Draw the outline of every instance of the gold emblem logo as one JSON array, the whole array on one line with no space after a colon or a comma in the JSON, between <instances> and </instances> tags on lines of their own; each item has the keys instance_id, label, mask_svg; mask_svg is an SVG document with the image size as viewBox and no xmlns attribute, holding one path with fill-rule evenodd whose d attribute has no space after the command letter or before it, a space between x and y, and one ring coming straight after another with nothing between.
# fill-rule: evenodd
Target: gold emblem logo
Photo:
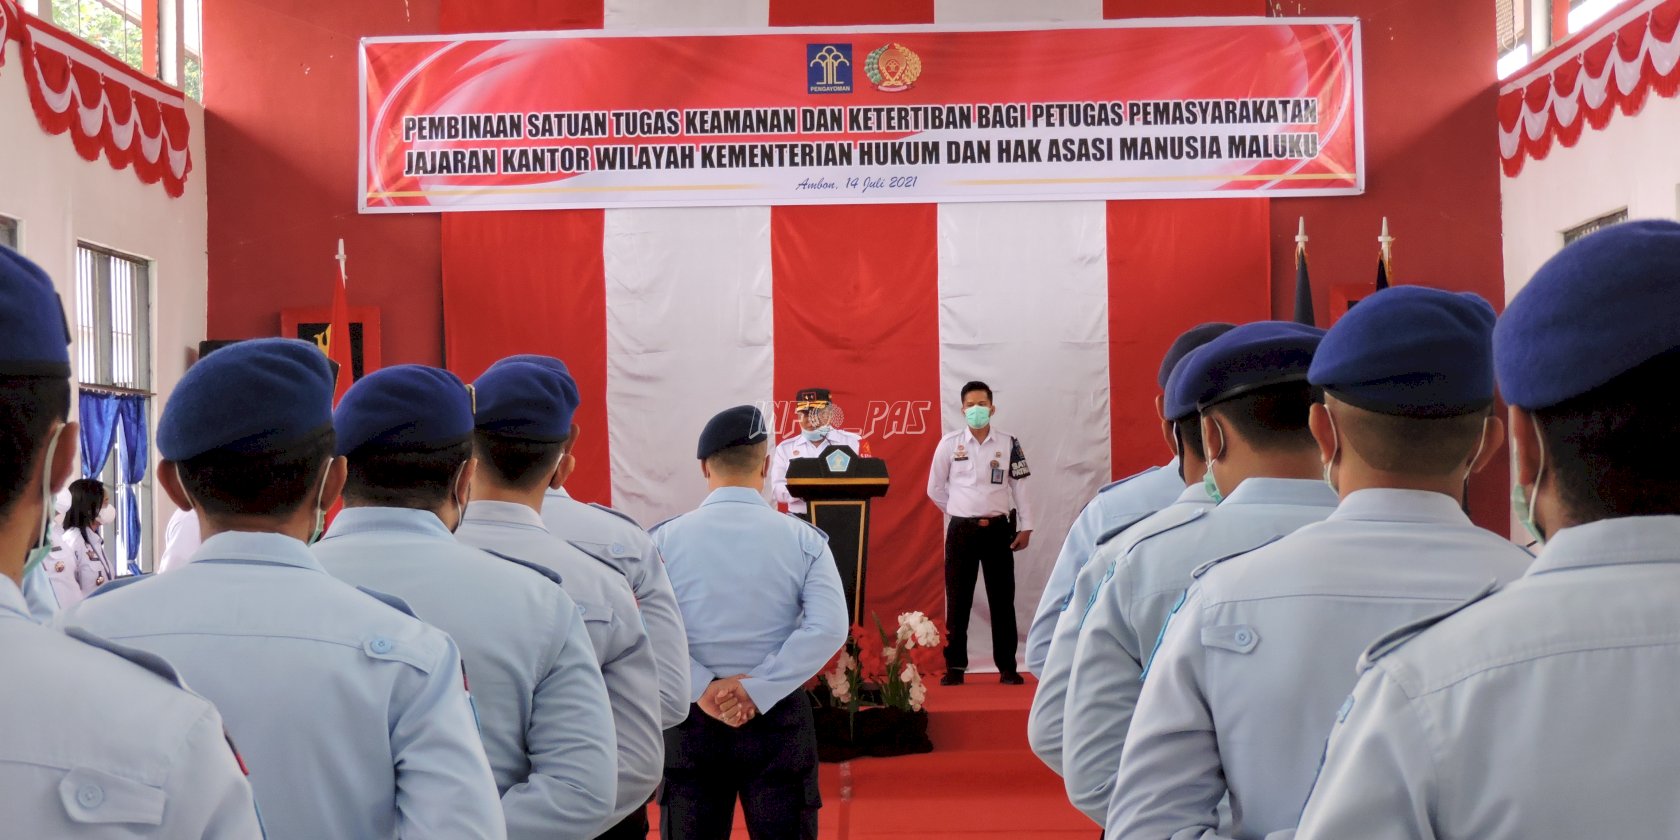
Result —
<instances>
[{"instance_id":1,"label":"gold emblem logo","mask_svg":"<svg viewBox=\"0 0 1680 840\"><path fill-rule=\"evenodd\" d=\"M922 63L918 55L901 44L894 42L876 49L866 58L865 72L877 89L886 92L897 92L906 90L913 86L922 71Z\"/></svg>"}]
</instances>

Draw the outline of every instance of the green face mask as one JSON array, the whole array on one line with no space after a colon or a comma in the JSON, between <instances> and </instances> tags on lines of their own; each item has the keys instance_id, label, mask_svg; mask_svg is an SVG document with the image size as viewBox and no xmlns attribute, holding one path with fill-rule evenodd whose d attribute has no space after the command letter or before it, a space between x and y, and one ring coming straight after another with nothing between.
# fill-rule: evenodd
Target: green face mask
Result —
<instances>
[{"instance_id":1,"label":"green face mask","mask_svg":"<svg viewBox=\"0 0 1680 840\"><path fill-rule=\"evenodd\" d=\"M1223 496L1216 482L1210 465L1204 474L1203 483L1203 488L1216 505L1223 501Z\"/></svg>"},{"instance_id":2,"label":"green face mask","mask_svg":"<svg viewBox=\"0 0 1680 840\"><path fill-rule=\"evenodd\" d=\"M967 424L974 429L984 428L989 424L990 410L987 406L976 405L965 409L964 414Z\"/></svg>"},{"instance_id":3,"label":"green face mask","mask_svg":"<svg viewBox=\"0 0 1680 840\"><path fill-rule=\"evenodd\" d=\"M51 484L50 478L53 460L60 435L64 427L60 425L47 444L42 470L42 500L43 508L40 527L40 535L38 544L30 549L27 555L20 579L26 578L34 572L52 552L53 548L50 537L50 524L53 511Z\"/></svg>"}]
</instances>

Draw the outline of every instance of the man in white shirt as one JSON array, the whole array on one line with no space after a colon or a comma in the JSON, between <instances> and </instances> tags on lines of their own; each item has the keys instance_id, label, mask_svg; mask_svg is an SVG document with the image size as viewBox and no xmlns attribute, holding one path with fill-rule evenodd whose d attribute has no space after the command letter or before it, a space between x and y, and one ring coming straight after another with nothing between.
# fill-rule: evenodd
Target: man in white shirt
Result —
<instances>
[{"instance_id":1,"label":"man in white shirt","mask_svg":"<svg viewBox=\"0 0 1680 840\"><path fill-rule=\"evenodd\" d=\"M166 526L164 551L157 564L156 571L161 573L183 562L195 552L201 543L199 524L196 513L178 508L171 516Z\"/></svg>"},{"instance_id":2,"label":"man in white shirt","mask_svg":"<svg viewBox=\"0 0 1680 840\"><path fill-rule=\"evenodd\" d=\"M829 445L847 445L860 455L867 455L862 449L861 437L857 434L833 427L836 413L829 389L811 388L797 391L795 409L800 425L800 433L781 441L774 449L771 461L771 481L774 502L786 506L787 511L803 518L809 518L807 503L803 499L793 496L787 488L787 474L790 460L801 458L818 458Z\"/></svg>"},{"instance_id":3,"label":"man in white shirt","mask_svg":"<svg viewBox=\"0 0 1680 840\"><path fill-rule=\"evenodd\" d=\"M962 388L965 427L944 436L935 450L929 475L928 496L949 517L945 545L945 579L949 643L945 651L947 672L941 679L941 685L961 685L967 668L967 631L977 577L983 576L992 615L991 623L994 658L1003 684L1022 684L1016 665L1017 628L1013 605L1015 590L1013 552L1027 548L1034 522L1021 481L1031 475L1022 447L1014 436L991 429L990 420L995 410L988 384L972 380Z\"/></svg>"}]
</instances>

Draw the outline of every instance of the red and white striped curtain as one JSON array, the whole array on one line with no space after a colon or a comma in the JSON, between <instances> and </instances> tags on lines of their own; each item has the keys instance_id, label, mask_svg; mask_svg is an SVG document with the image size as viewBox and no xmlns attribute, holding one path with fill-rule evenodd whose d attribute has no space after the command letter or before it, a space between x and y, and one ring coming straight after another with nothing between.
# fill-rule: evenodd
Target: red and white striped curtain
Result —
<instances>
[{"instance_id":1,"label":"red and white striped curtain","mask_svg":"<svg viewBox=\"0 0 1680 840\"><path fill-rule=\"evenodd\" d=\"M1017 611L1023 631L1071 519L1103 482L1170 458L1154 415L1155 375L1161 353L1177 333L1199 321L1263 319L1271 311L1267 199L658 209L446 214L442 223L446 352L449 367L469 379L502 355L547 352L568 362L584 395L574 496L611 503L649 525L692 508L706 493L693 452L698 430L713 412L738 403L775 406L803 387L829 387L846 414L844 426L867 434L873 455L888 460L894 487L875 505L867 602L886 624L910 608L942 615L942 519L924 495L929 459L939 436L961 424L958 389L966 380L985 379L996 391L996 427L1021 437L1034 473L1029 482L1039 520L1031 547L1017 556ZM696 4L675 0L574 0L566 3L460 1L443 5L446 32L579 27L755 26L1102 19L1098 0L1040 2L733 0ZM988 645L982 597L971 638ZM1226 13L1259 13L1253 0L1230 0Z\"/></svg>"}]
</instances>

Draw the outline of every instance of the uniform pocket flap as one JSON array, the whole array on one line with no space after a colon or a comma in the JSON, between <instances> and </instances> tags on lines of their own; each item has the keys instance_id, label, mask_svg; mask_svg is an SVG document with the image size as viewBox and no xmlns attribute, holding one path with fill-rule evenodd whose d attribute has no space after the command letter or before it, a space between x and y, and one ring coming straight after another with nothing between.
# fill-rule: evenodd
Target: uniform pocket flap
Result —
<instances>
[{"instance_id":1,"label":"uniform pocket flap","mask_svg":"<svg viewBox=\"0 0 1680 840\"><path fill-rule=\"evenodd\" d=\"M61 800L70 819L74 822L87 824L118 823L145 825L161 825L167 797L165 791L158 787L90 768L78 767L70 770L59 785Z\"/></svg>"},{"instance_id":2,"label":"uniform pocket flap","mask_svg":"<svg viewBox=\"0 0 1680 840\"><path fill-rule=\"evenodd\" d=\"M1257 630L1249 625L1223 625L1202 628L1201 641L1204 646L1226 650L1241 654L1250 653L1257 645L1260 639Z\"/></svg>"}]
</instances>

